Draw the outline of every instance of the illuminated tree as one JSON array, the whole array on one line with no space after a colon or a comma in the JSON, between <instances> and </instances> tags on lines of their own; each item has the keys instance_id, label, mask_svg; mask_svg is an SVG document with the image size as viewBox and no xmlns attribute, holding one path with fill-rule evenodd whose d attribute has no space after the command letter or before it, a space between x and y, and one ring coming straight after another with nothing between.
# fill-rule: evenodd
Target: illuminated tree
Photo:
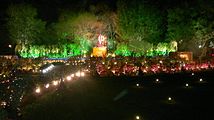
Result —
<instances>
[{"instance_id":1,"label":"illuminated tree","mask_svg":"<svg viewBox=\"0 0 214 120\"><path fill-rule=\"evenodd\" d=\"M170 41L174 40L180 42L178 43L187 42L191 39L193 35L192 30L191 22L191 18L190 13L192 12L188 9L182 8L176 8L172 9L169 9L168 12L167 21L168 19L167 39ZM193 13L192 15L194 15Z\"/></svg>"},{"instance_id":2,"label":"illuminated tree","mask_svg":"<svg viewBox=\"0 0 214 120\"><path fill-rule=\"evenodd\" d=\"M40 39L42 34L45 30L45 22L44 22L37 18L37 13L36 9L29 5L23 4L19 4L15 5L10 5L7 11L8 18L7 21L7 27L10 35L9 35L12 41L13 40L15 44L19 45L18 46L22 44L31 44L36 42L36 40Z\"/></svg>"},{"instance_id":3,"label":"illuminated tree","mask_svg":"<svg viewBox=\"0 0 214 120\"><path fill-rule=\"evenodd\" d=\"M121 36L124 41L128 42L129 47L135 51L136 52L140 52L138 53L144 52L149 49L148 46L152 47L154 45L148 45L151 44L157 44L161 41L162 41L161 35L163 34L163 30L161 29L162 21L163 23L162 17L160 13L155 7L156 6L148 5L144 2L135 0L134 1L120 0L118 3L118 17L119 21L118 24L119 28L119 32Z\"/></svg>"}]
</instances>

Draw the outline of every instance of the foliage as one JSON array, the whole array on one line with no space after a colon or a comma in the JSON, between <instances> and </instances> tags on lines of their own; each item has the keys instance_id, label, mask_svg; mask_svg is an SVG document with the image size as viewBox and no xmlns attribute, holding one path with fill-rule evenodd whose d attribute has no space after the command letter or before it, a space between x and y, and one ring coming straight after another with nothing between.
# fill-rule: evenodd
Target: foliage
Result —
<instances>
[{"instance_id":1,"label":"foliage","mask_svg":"<svg viewBox=\"0 0 214 120\"><path fill-rule=\"evenodd\" d=\"M156 44L161 40L161 36L163 33L164 32L160 29L161 27L162 21L162 17L158 11L155 7L151 5L149 6L143 2L141 1L133 0L135 1L126 1L122 0L118 2L118 9L119 27L119 31L121 35L124 40L129 40L129 44L132 44L134 40L141 41L145 41Z\"/></svg>"},{"instance_id":2,"label":"foliage","mask_svg":"<svg viewBox=\"0 0 214 120\"><path fill-rule=\"evenodd\" d=\"M127 45L125 44L119 44L117 47L116 51L115 52L116 55L127 56L131 56L131 51L129 50Z\"/></svg>"},{"instance_id":3,"label":"foliage","mask_svg":"<svg viewBox=\"0 0 214 120\"><path fill-rule=\"evenodd\" d=\"M40 38L41 38L42 33L45 31L45 22L44 22L37 18L37 12L35 8L29 5L25 4L19 4L15 5L10 5L7 11L8 18L7 21L7 26L10 36L11 40L12 40L17 44L31 44L33 43Z\"/></svg>"},{"instance_id":4,"label":"foliage","mask_svg":"<svg viewBox=\"0 0 214 120\"><path fill-rule=\"evenodd\" d=\"M190 15L191 11L187 8L175 8L173 9L169 9L168 12L167 20L168 22L167 36L169 41L175 40L178 41L183 40L187 40L191 39L191 38L193 34L191 28L192 30L191 25L191 19Z\"/></svg>"},{"instance_id":5,"label":"foliage","mask_svg":"<svg viewBox=\"0 0 214 120\"><path fill-rule=\"evenodd\" d=\"M73 56L77 56L83 54L83 50L79 45L75 44L59 44L57 45L21 45L19 50L18 53L19 53L21 57L26 58L36 58L40 57L57 58L65 58ZM86 51L88 51L87 48Z\"/></svg>"}]
</instances>

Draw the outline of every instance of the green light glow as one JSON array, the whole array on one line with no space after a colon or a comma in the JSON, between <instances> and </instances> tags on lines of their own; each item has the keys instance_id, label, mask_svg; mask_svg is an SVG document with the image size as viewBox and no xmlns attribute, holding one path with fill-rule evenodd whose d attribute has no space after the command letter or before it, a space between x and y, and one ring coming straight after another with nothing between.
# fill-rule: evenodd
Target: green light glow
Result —
<instances>
[{"instance_id":1,"label":"green light glow","mask_svg":"<svg viewBox=\"0 0 214 120\"><path fill-rule=\"evenodd\" d=\"M40 45L42 46L36 45L21 45L21 49L18 50L19 55L24 58L36 58L40 57L57 58L65 58L69 57L76 56L83 54L82 50L79 45L75 44L65 44L63 45L54 45L48 46ZM88 51L90 50L85 50Z\"/></svg>"},{"instance_id":2,"label":"green light glow","mask_svg":"<svg viewBox=\"0 0 214 120\"><path fill-rule=\"evenodd\" d=\"M81 45L75 44L51 45L47 46L43 45L19 45L22 47L19 47L18 52L21 57L26 58L36 58L40 57L57 58L65 58L82 55L85 54L91 54L91 43L90 43L85 40L79 40L81 41ZM118 44L117 49L113 52L117 55L124 56L133 56L137 57L144 56L148 56L153 57L151 56L168 55L170 51L171 52L177 51L173 48L175 47L171 47L170 43L159 43L156 47L153 46L149 49L147 51L135 52L131 51L128 47L127 44Z\"/></svg>"}]
</instances>

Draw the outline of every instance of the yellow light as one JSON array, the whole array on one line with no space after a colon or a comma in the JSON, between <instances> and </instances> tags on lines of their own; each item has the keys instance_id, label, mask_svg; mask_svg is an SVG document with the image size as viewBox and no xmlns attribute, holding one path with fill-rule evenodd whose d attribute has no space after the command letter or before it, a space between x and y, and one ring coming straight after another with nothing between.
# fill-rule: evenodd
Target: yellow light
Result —
<instances>
[{"instance_id":1,"label":"yellow light","mask_svg":"<svg viewBox=\"0 0 214 120\"><path fill-rule=\"evenodd\" d=\"M137 87L139 87L139 84L136 84Z\"/></svg>"},{"instance_id":2,"label":"yellow light","mask_svg":"<svg viewBox=\"0 0 214 120\"><path fill-rule=\"evenodd\" d=\"M1 106L6 106L7 103L3 101L2 103L1 101Z\"/></svg>"},{"instance_id":3,"label":"yellow light","mask_svg":"<svg viewBox=\"0 0 214 120\"><path fill-rule=\"evenodd\" d=\"M66 80L67 79L69 82L71 80L71 76L67 76Z\"/></svg>"},{"instance_id":4,"label":"yellow light","mask_svg":"<svg viewBox=\"0 0 214 120\"><path fill-rule=\"evenodd\" d=\"M74 77L74 74L71 74L71 77Z\"/></svg>"},{"instance_id":5,"label":"yellow light","mask_svg":"<svg viewBox=\"0 0 214 120\"><path fill-rule=\"evenodd\" d=\"M115 54L112 54L112 57L115 57Z\"/></svg>"},{"instance_id":6,"label":"yellow light","mask_svg":"<svg viewBox=\"0 0 214 120\"><path fill-rule=\"evenodd\" d=\"M47 84L46 83L45 88L49 88L49 84Z\"/></svg>"},{"instance_id":7,"label":"yellow light","mask_svg":"<svg viewBox=\"0 0 214 120\"><path fill-rule=\"evenodd\" d=\"M58 81L53 81L53 85L55 86L58 85Z\"/></svg>"},{"instance_id":8,"label":"yellow light","mask_svg":"<svg viewBox=\"0 0 214 120\"><path fill-rule=\"evenodd\" d=\"M135 118L137 119L135 120L140 120L140 116L137 115Z\"/></svg>"},{"instance_id":9,"label":"yellow light","mask_svg":"<svg viewBox=\"0 0 214 120\"><path fill-rule=\"evenodd\" d=\"M85 73L83 72L80 73L81 76L85 76Z\"/></svg>"},{"instance_id":10,"label":"yellow light","mask_svg":"<svg viewBox=\"0 0 214 120\"><path fill-rule=\"evenodd\" d=\"M76 74L77 77L80 77L81 73L78 71Z\"/></svg>"},{"instance_id":11,"label":"yellow light","mask_svg":"<svg viewBox=\"0 0 214 120\"><path fill-rule=\"evenodd\" d=\"M39 87L35 90L36 93L40 93L41 91Z\"/></svg>"},{"instance_id":12,"label":"yellow light","mask_svg":"<svg viewBox=\"0 0 214 120\"><path fill-rule=\"evenodd\" d=\"M168 97L168 100L171 101L173 99L170 97Z\"/></svg>"}]
</instances>

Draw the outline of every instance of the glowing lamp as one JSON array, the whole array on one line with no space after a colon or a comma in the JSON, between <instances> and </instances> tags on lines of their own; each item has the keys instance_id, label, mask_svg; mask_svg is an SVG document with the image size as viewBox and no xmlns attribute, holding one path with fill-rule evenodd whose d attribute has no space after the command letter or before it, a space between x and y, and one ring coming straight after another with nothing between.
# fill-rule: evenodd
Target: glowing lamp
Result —
<instances>
[{"instance_id":1,"label":"glowing lamp","mask_svg":"<svg viewBox=\"0 0 214 120\"><path fill-rule=\"evenodd\" d=\"M173 99L170 97L168 97L168 101L171 101Z\"/></svg>"},{"instance_id":2,"label":"glowing lamp","mask_svg":"<svg viewBox=\"0 0 214 120\"><path fill-rule=\"evenodd\" d=\"M80 76L85 76L85 74L86 73L82 72L81 71Z\"/></svg>"},{"instance_id":3,"label":"glowing lamp","mask_svg":"<svg viewBox=\"0 0 214 120\"><path fill-rule=\"evenodd\" d=\"M159 79L156 79L156 82L159 82Z\"/></svg>"},{"instance_id":4,"label":"glowing lamp","mask_svg":"<svg viewBox=\"0 0 214 120\"><path fill-rule=\"evenodd\" d=\"M56 86L58 85L58 81L53 81L53 85Z\"/></svg>"},{"instance_id":5,"label":"glowing lamp","mask_svg":"<svg viewBox=\"0 0 214 120\"><path fill-rule=\"evenodd\" d=\"M67 76L66 78L69 82L71 80L71 76Z\"/></svg>"},{"instance_id":6,"label":"glowing lamp","mask_svg":"<svg viewBox=\"0 0 214 120\"><path fill-rule=\"evenodd\" d=\"M40 93L41 91L39 87L35 90L36 93Z\"/></svg>"},{"instance_id":7,"label":"glowing lamp","mask_svg":"<svg viewBox=\"0 0 214 120\"><path fill-rule=\"evenodd\" d=\"M140 116L137 115L135 118L137 119L135 120L140 120Z\"/></svg>"},{"instance_id":8,"label":"glowing lamp","mask_svg":"<svg viewBox=\"0 0 214 120\"><path fill-rule=\"evenodd\" d=\"M46 83L45 88L49 88L49 84L47 84Z\"/></svg>"},{"instance_id":9,"label":"glowing lamp","mask_svg":"<svg viewBox=\"0 0 214 120\"><path fill-rule=\"evenodd\" d=\"M81 75L82 74L78 71L76 74L77 77L80 77Z\"/></svg>"}]
</instances>

